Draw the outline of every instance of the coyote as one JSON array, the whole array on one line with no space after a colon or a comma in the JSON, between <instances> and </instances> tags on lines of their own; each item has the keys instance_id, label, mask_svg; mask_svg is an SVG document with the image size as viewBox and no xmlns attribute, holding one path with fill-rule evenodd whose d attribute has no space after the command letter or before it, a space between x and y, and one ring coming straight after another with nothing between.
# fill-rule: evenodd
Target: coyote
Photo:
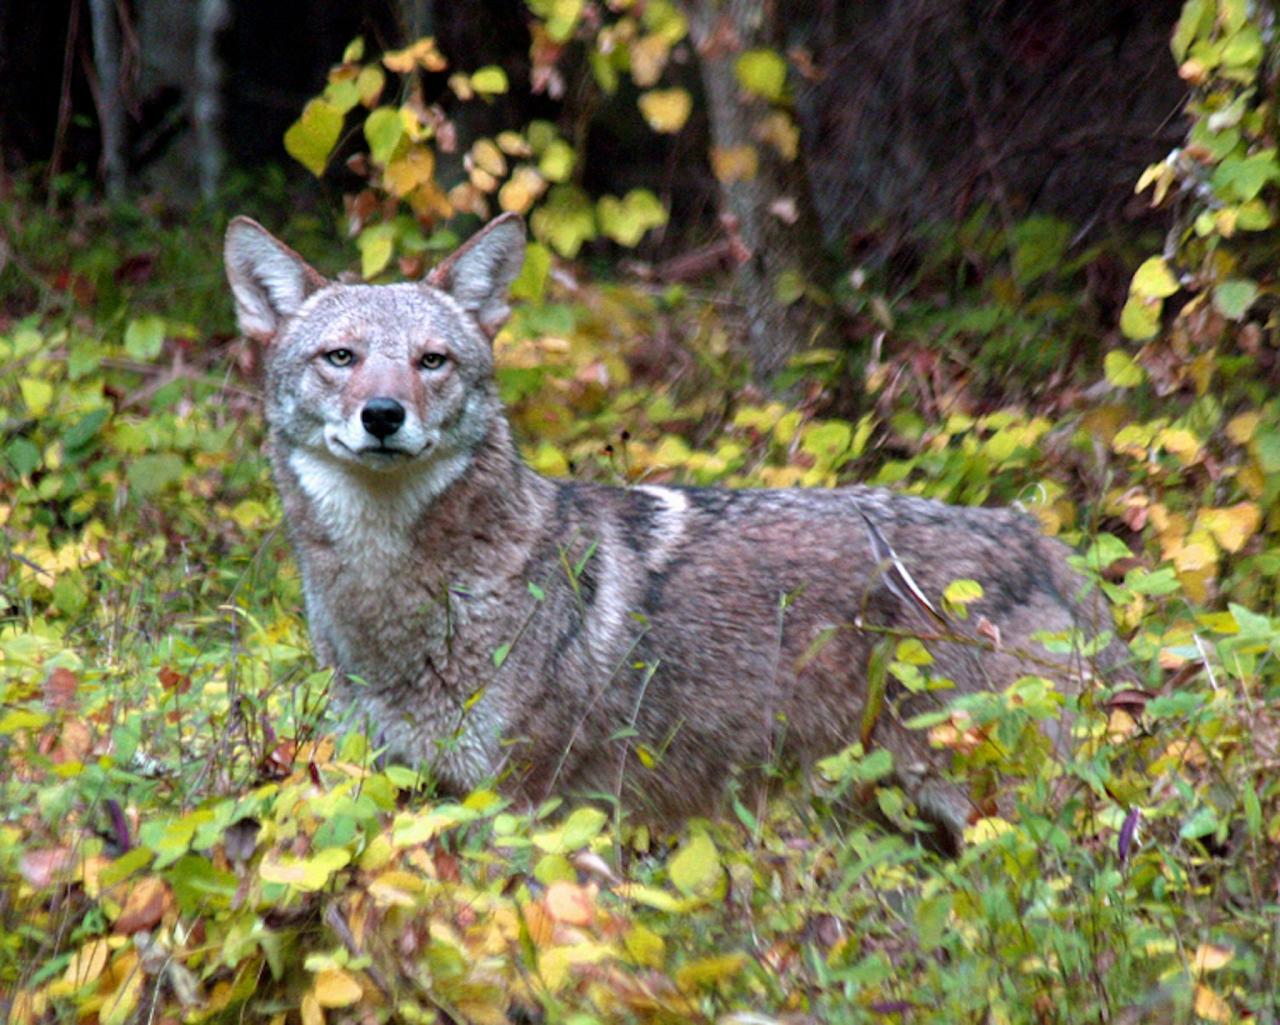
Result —
<instances>
[{"instance_id":1,"label":"coyote","mask_svg":"<svg viewBox=\"0 0 1280 1025\"><path fill-rule=\"evenodd\" d=\"M785 760L807 764L861 739L892 752L897 777L923 813L956 841L976 813L969 796L944 777L948 758L903 721L942 704L951 691L912 693L890 679L868 694L868 662L885 635L931 636L932 671L962 693L1010 683L1028 671L1057 678L1064 691L1078 690L1088 673L1078 657L1050 653L1032 638L1038 631L1094 633L1064 546L1012 511L955 507L872 488L749 490L648 485L617 487L544 478L522 463L495 384L492 339L510 313L507 293L522 264L526 239L521 219L507 214L491 222L420 282L378 286L329 282L253 220L237 217L226 232L225 261L241 331L265 344L265 405L270 459L302 576L310 631L318 658L336 671L335 694L367 716L391 757L426 766L445 793L463 793L489 780L517 799L534 803L553 793L616 797L644 821L668 821L712 810L730 778ZM943 589L959 578L977 580L983 592L963 622L940 611Z\"/></svg>"}]
</instances>

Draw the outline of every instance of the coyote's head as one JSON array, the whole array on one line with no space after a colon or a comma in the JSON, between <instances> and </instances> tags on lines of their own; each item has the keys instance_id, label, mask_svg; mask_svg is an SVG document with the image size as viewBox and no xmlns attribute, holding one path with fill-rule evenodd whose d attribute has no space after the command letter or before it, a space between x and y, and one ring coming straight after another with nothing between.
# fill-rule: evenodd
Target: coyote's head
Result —
<instances>
[{"instance_id":1,"label":"coyote's head","mask_svg":"<svg viewBox=\"0 0 1280 1025\"><path fill-rule=\"evenodd\" d=\"M419 283L378 286L329 282L252 219L237 217L226 234L225 261L242 332L265 343L266 415L274 435L311 467L385 478L414 477L460 464L483 440L499 410L492 370L491 338L509 314L507 290L519 271L524 253L524 228L515 215L496 218Z\"/></svg>"}]
</instances>

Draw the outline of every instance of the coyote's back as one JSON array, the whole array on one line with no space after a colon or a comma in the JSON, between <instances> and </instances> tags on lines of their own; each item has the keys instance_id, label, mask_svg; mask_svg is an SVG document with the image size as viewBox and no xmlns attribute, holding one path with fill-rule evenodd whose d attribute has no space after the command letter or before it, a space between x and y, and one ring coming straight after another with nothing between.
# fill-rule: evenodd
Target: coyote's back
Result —
<instances>
[{"instance_id":1,"label":"coyote's back","mask_svg":"<svg viewBox=\"0 0 1280 1025\"><path fill-rule=\"evenodd\" d=\"M521 463L493 381L491 338L508 314L506 292L523 259L523 226L507 215L490 224L420 284L373 286L329 283L255 223L239 217L228 230L225 257L242 330L266 343L266 404L272 464L302 572L311 633L320 659L337 669L339 693L369 718L394 756L429 763L443 786L459 791L496 778L508 792L534 801L552 792L616 794L640 814L667 819L711 808L731 775L751 775L780 757L804 763L860 739L891 749L899 777L924 810L956 837L974 812L966 796L945 779L946 756L901 723L946 698L890 686L868 706L866 672L874 648L883 636L921 636L935 658L930 670L963 692L1007 684L1027 671L1052 678L1068 693L1088 676L1079 659L1046 651L1036 633L1096 632L1062 546L1010 511L958 508L869 488L769 491L640 486L626 489L548 480ZM941 593L955 579L977 579L984 591L964 622L945 619Z\"/></svg>"}]
</instances>

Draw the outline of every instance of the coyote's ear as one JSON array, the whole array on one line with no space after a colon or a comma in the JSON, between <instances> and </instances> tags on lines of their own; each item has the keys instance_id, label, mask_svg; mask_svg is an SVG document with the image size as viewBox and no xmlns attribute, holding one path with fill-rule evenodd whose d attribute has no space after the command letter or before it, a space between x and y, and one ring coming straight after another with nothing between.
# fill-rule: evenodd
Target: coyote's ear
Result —
<instances>
[{"instance_id":1,"label":"coyote's ear","mask_svg":"<svg viewBox=\"0 0 1280 1025\"><path fill-rule=\"evenodd\" d=\"M254 220L239 215L231 221L226 233L224 251L226 273L233 293L240 330L247 336L267 343L276 335L283 320L295 313L309 295L327 284L326 280L290 248L284 245Z\"/></svg>"},{"instance_id":2,"label":"coyote's ear","mask_svg":"<svg viewBox=\"0 0 1280 1025\"><path fill-rule=\"evenodd\" d=\"M509 316L508 289L520 272L525 252L525 234L523 222L516 213L506 213L490 222L461 247L433 269L426 279L428 284L447 292L465 309L472 313L484 331L492 338Z\"/></svg>"}]
</instances>

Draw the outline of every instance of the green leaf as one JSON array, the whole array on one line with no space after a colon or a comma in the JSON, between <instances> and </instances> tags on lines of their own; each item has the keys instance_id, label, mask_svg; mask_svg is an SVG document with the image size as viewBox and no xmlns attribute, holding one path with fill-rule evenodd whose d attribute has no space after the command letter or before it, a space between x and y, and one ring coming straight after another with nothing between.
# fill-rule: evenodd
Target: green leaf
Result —
<instances>
[{"instance_id":1,"label":"green leaf","mask_svg":"<svg viewBox=\"0 0 1280 1025\"><path fill-rule=\"evenodd\" d=\"M183 461L174 453L158 453L139 456L128 467L126 474L130 486L142 497L148 497L181 480L186 467Z\"/></svg>"},{"instance_id":2,"label":"green leaf","mask_svg":"<svg viewBox=\"0 0 1280 1025\"><path fill-rule=\"evenodd\" d=\"M708 888L720 878L722 869L718 853L714 844L706 833L698 832L693 835L670 861L668 871L671 881L686 897Z\"/></svg>"},{"instance_id":3,"label":"green leaf","mask_svg":"<svg viewBox=\"0 0 1280 1025\"><path fill-rule=\"evenodd\" d=\"M238 888L238 879L234 873L218 869L204 856L189 854L179 860L166 875L180 908L187 914L207 914L212 910L229 908Z\"/></svg>"},{"instance_id":4,"label":"green leaf","mask_svg":"<svg viewBox=\"0 0 1280 1025\"><path fill-rule=\"evenodd\" d=\"M1224 160L1215 171L1211 180L1212 189L1228 201L1246 202L1255 198L1268 182L1280 180L1280 167L1277 163L1275 148L1262 150L1247 157L1231 157Z\"/></svg>"},{"instance_id":5,"label":"green leaf","mask_svg":"<svg viewBox=\"0 0 1280 1025\"><path fill-rule=\"evenodd\" d=\"M161 353L166 334L166 324L163 318L155 315L146 315L130 321L124 333L124 346L128 356L141 361L149 361L154 359Z\"/></svg>"},{"instance_id":6,"label":"green leaf","mask_svg":"<svg viewBox=\"0 0 1280 1025\"><path fill-rule=\"evenodd\" d=\"M1214 833L1218 828L1219 820L1216 810L1210 806L1202 806L1194 812L1188 820L1184 823L1179 831L1179 836L1183 839L1197 839Z\"/></svg>"},{"instance_id":7,"label":"green leaf","mask_svg":"<svg viewBox=\"0 0 1280 1025\"><path fill-rule=\"evenodd\" d=\"M1213 304L1216 309L1229 319L1238 320L1242 319L1257 298L1259 290L1256 283L1247 279L1227 279L1216 286L1213 295Z\"/></svg>"},{"instance_id":8,"label":"green leaf","mask_svg":"<svg viewBox=\"0 0 1280 1025\"><path fill-rule=\"evenodd\" d=\"M365 120L363 131L370 148L370 155L375 162L384 166L393 159L401 142L405 138L404 125L398 109L387 106L382 106L373 110Z\"/></svg>"},{"instance_id":9,"label":"green leaf","mask_svg":"<svg viewBox=\"0 0 1280 1025\"><path fill-rule=\"evenodd\" d=\"M954 580L947 585L943 593L943 602L946 609L963 617L967 615L967 606L981 599L984 593L981 584L975 580L964 578Z\"/></svg>"},{"instance_id":10,"label":"green leaf","mask_svg":"<svg viewBox=\"0 0 1280 1025\"><path fill-rule=\"evenodd\" d=\"M777 102L782 98L786 83L787 68L785 60L776 52L770 49L756 49L743 52L735 64L735 73L739 83L744 89L771 102Z\"/></svg>"},{"instance_id":11,"label":"green leaf","mask_svg":"<svg viewBox=\"0 0 1280 1025\"><path fill-rule=\"evenodd\" d=\"M1171 48L1175 61L1180 63L1184 60L1191 45L1197 38L1204 38L1211 32L1216 14L1214 0L1185 0L1180 17L1171 40Z\"/></svg>"},{"instance_id":12,"label":"green leaf","mask_svg":"<svg viewBox=\"0 0 1280 1025\"><path fill-rule=\"evenodd\" d=\"M300 118L285 132L284 145L287 153L318 177L323 174L330 155L339 138L343 122L343 113L325 99L313 99L305 107Z\"/></svg>"},{"instance_id":13,"label":"green leaf","mask_svg":"<svg viewBox=\"0 0 1280 1025\"><path fill-rule=\"evenodd\" d=\"M548 145L539 158L538 169L542 176L550 182L563 182L570 179L576 160L576 153L568 143L561 139L555 139Z\"/></svg>"},{"instance_id":14,"label":"green leaf","mask_svg":"<svg viewBox=\"0 0 1280 1025\"><path fill-rule=\"evenodd\" d=\"M520 273L512 284L510 290L512 297L537 304L542 302L551 266L551 253L546 247L536 242L530 242L526 247L525 259Z\"/></svg>"},{"instance_id":15,"label":"green leaf","mask_svg":"<svg viewBox=\"0 0 1280 1025\"><path fill-rule=\"evenodd\" d=\"M28 439L23 437L17 437L6 448L5 452L7 460L19 477L27 477L42 463L42 457L40 449Z\"/></svg>"},{"instance_id":16,"label":"green leaf","mask_svg":"<svg viewBox=\"0 0 1280 1025\"><path fill-rule=\"evenodd\" d=\"M501 667L510 653L511 647L511 643L504 643L494 650L492 657L493 664L497 668Z\"/></svg>"},{"instance_id":17,"label":"green leaf","mask_svg":"<svg viewBox=\"0 0 1280 1025\"><path fill-rule=\"evenodd\" d=\"M1072 228L1067 223L1056 218L1036 215L1015 226L1013 233L1013 256L1012 265L1014 276L1020 284L1027 285L1046 275L1060 266L1072 235Z\"/></svg>"},{"instance_id":18,"label":"green leaf","mask_svg":"<svg viewBox=\"0 0 1280 1025\"><path fill-rule=\"evenodd\" d=\"M566 820L562 828L562 841L566 850L574 850L584 846L597 836L607 821L607 815L598 808L586 807L575 810Z\"/></svg>"},{"instance_id":19,"label":"green leaf","mask_svg":"<svg viewBox=\"0 0 1280 1025\"><path fill-rule=\"evenodd\" d=\"M816 466L820 469L836 469L850 458L853 438L853 426L842 420L829 420L809 427L804 430L801 440L801 450L814 457Z\"/></svg>"},{"instance_id":20,"label":"green leaf","mask_svg":"<svg viewBox=\"0 0 1280 1025\"><path fill-rule=\"evenodd\" d=\"M532 231L537 238L550 244L561 256L570 259L576 256L582 244L596 236L596 224L595 207L586 194L575 186L557 185L551 189L546 201L534 211L530 222Z\"/></svg>"},{"instance_id":21,"label":"green leaf","mask_svg":"<svg viewBox=\"0 0 1280 1025\"><path fill-rule=\"evenodd\" d=\"M481 95L490 95L506 93L509 87L506 73L502 68L495 65L491 65L480 68L470 78L472 88Z\"/></svg>"},{"instance_id":22,"label":"green leaf","mask_svg":"<svg viewBox=\"0 0 1280 1025\"><path fill-rule=\"evenodd\" d=\"M361 274L367 281L383 271L390 261L394 251L395 228L392 224L376 224L365 228L357 238L357 246L361 253Z\"/></svg>"},{"instance_id":23,"label":"green leaf","mask_svg":"<svg viewBox=\"0 0 1280 1025\"><path fill-rule=\"evenodd\" d=\"M648 230L664 225L667 220L667 212L656 196L647 189L631 190L622 200L612 196L602 196L597 205L597 217L601 232L623 246L631 247L636 245Z\"/></svg>"},{"instance_id":24,"label":"green leaf","mask_svg":"<svg viewBox=\"0 0 1280 1025\"><path fill-rule=\"evenodd\" d=\"M1114 387L1125 389L1136 387L1145 381L1145 370L1126 352L1118 349L1107 352L1104 358L1104 371L1107 382Z\"/></svg>"}]
</instances>

